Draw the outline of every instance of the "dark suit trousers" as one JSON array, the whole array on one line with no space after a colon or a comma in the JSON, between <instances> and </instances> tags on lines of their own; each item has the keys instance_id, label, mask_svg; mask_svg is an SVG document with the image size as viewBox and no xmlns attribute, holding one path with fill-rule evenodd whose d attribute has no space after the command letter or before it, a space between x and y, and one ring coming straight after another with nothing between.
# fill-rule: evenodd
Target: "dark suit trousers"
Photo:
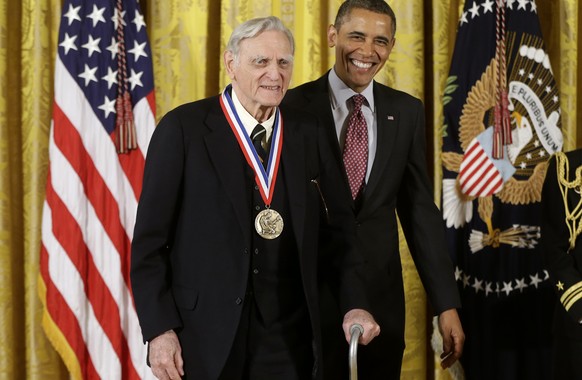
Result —
<instances>
[{"instance_id":1,"label":"dark suit trousers","mask_svg":"<svg viewBox=\"0 0 582 380\"><path fill-rule=\"evenodd\" d=\"M245 302L241 319L231 351L219 380L308 380L312 378L313 361L312 336L309 321L305 316L305 310L298 311L302 316L292 316L284 322L266 326L263 321L253 297L249 296Z\"/></svg>"}]
</instances>

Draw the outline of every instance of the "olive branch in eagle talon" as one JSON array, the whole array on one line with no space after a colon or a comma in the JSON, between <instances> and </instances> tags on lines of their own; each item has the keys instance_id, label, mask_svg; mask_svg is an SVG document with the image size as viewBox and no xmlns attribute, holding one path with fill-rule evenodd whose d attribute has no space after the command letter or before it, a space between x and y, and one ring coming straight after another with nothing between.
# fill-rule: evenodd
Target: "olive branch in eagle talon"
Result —
<instances>
[{"instance_id":1,"label":"olive branch in eagle talon","mask_svg":"<svg viewBox=\"0 0 582 380\"><path fill-rule=\"evenodd\" d=\"M459 86L456 84L457 76L453 75L447 78L445 86L444 95L442 101L443 107L447 105L452 99L452 93L454 93ZM444 114L443 116L443 124L440 131L443 138L447 136L448 125L444 123Z\"/></svg>"}]
</instances>

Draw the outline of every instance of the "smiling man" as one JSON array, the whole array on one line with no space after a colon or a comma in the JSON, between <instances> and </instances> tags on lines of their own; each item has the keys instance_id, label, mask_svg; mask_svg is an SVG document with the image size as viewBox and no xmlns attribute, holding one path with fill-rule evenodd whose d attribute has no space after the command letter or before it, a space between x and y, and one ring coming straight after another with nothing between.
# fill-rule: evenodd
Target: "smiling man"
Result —
<instances>
[{"instance_id":1,"label":"smiling man","mask_svg":"<svg viewBox=\"0 0 582 380\"><path fill-rule=\"evenodd\" d=\"M373 78L382 69L395 45L396 20L394 12L386 2L379 0L348 0L341 5L333 25L328 27L328 45L335 48L335 66L319 79L290 90L284 100L284 104L291 104L314 113L327 130L327 137L333 146L337 166L345 175L338 187L357 220L357 239L359 250L367 262L368 296L372 313L382 328L382 333L358 353L359 378L365 380L399 380L404 347L405 306L396 212L401 223L408 245L434 311L439 317L439 327L443 336L442 367L448 368L460 357L465 337L456 309L461 306L452 265L447 254L442 216L433 201L433 194L426 166L424 109L421 101L405 93L375 82ZM331 291L333 284L324 283L321 287L324 334L324 363L326 379L339 380L347 377L346 361L348 346L342 343L342 331L336 327L341 315ZM320 270L328 269L326 263L321 263Z\"/></svg>"},{"instance_id":2,"label":"smiling man","mask_svg":"<svg viewBox=\"0 0 582 380\"><path fill-rule=\"evenodd\" d=\"M381 330L366 310L366 297L359 279L362 258L354 252L354 220L348 205L334 191L342 173L332 164L330 148L315 118L300 111L278 106L287 91L292 72L294 44L290 31L275 16L247 21L234 30L224 54L224 62L231 82L220 95L183 105L165 115L156 129L148 149L143 185L132 244L131 283L144 340L149 343L148 358L154 375L159 379L230 380L294 380L321 379L321 340L317 284L317 265L321 240L334 243L337 247L334 274L345 320L345 335L353 323L361 323L365 330L360 342L367 345Z\"/></svg>"}]
</instances>

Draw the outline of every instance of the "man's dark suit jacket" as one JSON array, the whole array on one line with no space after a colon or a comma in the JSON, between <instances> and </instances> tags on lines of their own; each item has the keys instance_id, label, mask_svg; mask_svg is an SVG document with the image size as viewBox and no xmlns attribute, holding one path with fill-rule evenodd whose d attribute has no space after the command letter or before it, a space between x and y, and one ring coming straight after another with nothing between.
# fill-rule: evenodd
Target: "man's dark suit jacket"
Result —
<instances>
[{"instance_id":1,"label":"man's dark suit jacket","mask_svg":"<svg viewBox=\"0 0 582 380\"><path fill-rule=\"evenodd\" d=\"M238 326L248 282L252 236L255 232L251 211L252 187L248 185L254 176L222 111L217 96L181 106L166 115L155 130L148 150L143 184L132 245L131 279L136 308L145 342L170 329L175 329L181 342L187 377L197 380L215 379L219 376L230 351ZM349 219L351 212L333 190L341 175L323 138L323 129L316 126L315 119L298 111L281 108L283 123L283 145L281 158L291 219L283 222L292 225L297 245L303 286L314 335L314 355L317 361L321 356L321 340L317 290L317 266L319 234L324 233L343 242L344 236L353 236L354 222ZM363 294L357 294L357 287L342 287L343 312L358 307L366 308ZM342 256L342 284L358 282L356 264L350 257L360 260L358 256Z\"/></svg>"},{"instance_id":2,"label":"man's dark suit jacket","mask_svg":"<svg viewBox=\"0 0 582 380\"><path fill-rule=\"evenodd\" d=\"M372 313L381 328L381 334L367 346L359 348L358 357L361 380L398 379L404 347L404 321L405 315L404 292L396 212L398 216L414 261L435 313L461 306L454 276L453 267L447 254L442 216L435 204L426 165L426 145L424 111L421 101L407 94L374 82L373 87L377 125L377 148L372 168L359 209L354 211L356 219L358 247L368 263L368 296ZM338 187L344 195L344 201L352 203L330 104L328 74L317 80L307 83L289 91L283 102L307 110L319 116L320 123L325 124L327 137L332 145L336 164L345 177ZM344 364L347 347L339 341L340 334L336 334L335 342L324 329L324 356L329 357L329 353L335 346L344 349L324 370L331 380L337 380L346 376L345 367L333 373L338 366L337 361ZM324 303L324 316L331 306ZM336 313L335 320L341 318Z\"/></svg>"}]
</instances>

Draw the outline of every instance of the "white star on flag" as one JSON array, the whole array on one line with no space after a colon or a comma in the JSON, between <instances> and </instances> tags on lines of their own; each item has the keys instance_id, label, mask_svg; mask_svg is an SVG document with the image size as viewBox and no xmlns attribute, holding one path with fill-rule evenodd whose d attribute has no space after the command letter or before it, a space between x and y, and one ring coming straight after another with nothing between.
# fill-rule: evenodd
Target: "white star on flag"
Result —
<instances>
[{"instance_id":1,"label":"white star on flag","mask_svg":"<svg viewBox=\"0 0 582 380\"><path fill-rule=\"evenodd\" d=\"M101 52L101 50L99 47L99 43L101 39L101 38L94 39L91 35L89 35L88 40L88 42L81 46L86 49L87 49L88 55L90 58L94 52Z\"/></svg>"},{"instance_id":2,"label":"white star on flag","mask_svg":"<svg viewBox=\"0 0 582 380\"><path fill-rule=\"evenodd\" d=\"M141 56L146 57L147 57L147 53L146 55L145 50L146 43L138 44L138 42L134 40L134 47L130 50L128 50L128 52L134 54L134 60L137 62Z\"/></svg>"},{"instance_id":3,"label":"white star on flag","mask_svg":"<svg viewBox=\"0 0 582 380\"><path fill-rule=\"evenodd\" d=\"M103 14L106 8L105 7L98 9L96 5L94 3L93 8L93 12L87 16L88 18L92 19L93 23L93 27L95 27L99 21L105 23L105 18L104 20Z\"/></svg>"},{"instance_id":4,"label":"white star on flag","mask_svg":"<svg viewBox=\"0 0 582 380\"><path fill-rule=\"evenodd\" d=\"M69 3L69 8L67 12L67 13L63 15L68 19L68 25L70 26L73 21L78 20L76 21L81 21L81 19L79 15L79 12L81 8L81 6L73 7L73 5Z\"/></svg>"},{"instance_id":5,"label":"white star on flag","mask_svg":"<svg viewBox=\"0 0 582 380\"><path fill-rule=\"evenodd\" d=\"M64 40L58 45L65 49L65 55L67 55L70 49L77 50L78 50L75 44L75 40L77 39L77 36L69 36L66 32L65 35Z\"/></svg>"}]
</instances>

